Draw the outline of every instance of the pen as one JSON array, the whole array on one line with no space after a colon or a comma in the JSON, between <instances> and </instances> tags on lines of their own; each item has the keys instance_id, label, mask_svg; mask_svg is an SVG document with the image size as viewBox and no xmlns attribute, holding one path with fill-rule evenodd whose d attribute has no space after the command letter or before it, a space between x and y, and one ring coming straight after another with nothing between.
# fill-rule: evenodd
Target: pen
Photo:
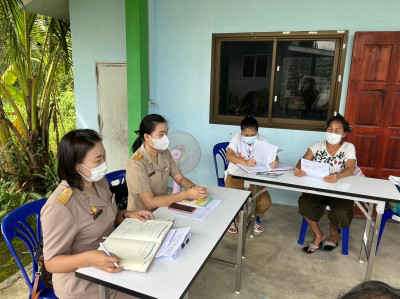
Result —
<instances>
[{"instance_id":1,"label":"pen","mask_svg":"<svg viewBox=\"0 0 400 299\"><path fill-rule=\"evenodd\" d=\"M103 243L99 242L101 243L99 243L101 248L107 255L111 257L112 256ZM114 262L114 264L118 269L119 267L118 263Z\"/></svg>"}]
</instances>

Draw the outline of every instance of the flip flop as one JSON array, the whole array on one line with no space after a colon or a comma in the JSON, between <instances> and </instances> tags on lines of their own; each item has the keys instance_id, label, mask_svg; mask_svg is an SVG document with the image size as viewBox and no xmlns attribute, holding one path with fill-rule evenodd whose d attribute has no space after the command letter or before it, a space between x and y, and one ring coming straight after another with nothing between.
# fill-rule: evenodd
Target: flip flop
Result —
<instances>
[{"instance_id":1,"label":"flip flop","mask_svg":"<svg viewBox=\"0 0 400 299\"><path fill-rule=\"evenodd\" d=\"M318 245L316 245L311 242L307 245L309 246L303 247L303 251L307 254L311 254L313 253L322 247L323 243L321 243ZM313 249L315 250L310 250Z\"/></svg>"},{"instance_id":2,"label":"flip flop","mask_svg":"<svg viewBox=\"0 0 400 299\"><path fill-rule=\"evenodd\" d=\"M324 241L321 248L324 251L330 252L339 246L339 242L335 243L328 241Z\"/></svg>"}]
</instances>

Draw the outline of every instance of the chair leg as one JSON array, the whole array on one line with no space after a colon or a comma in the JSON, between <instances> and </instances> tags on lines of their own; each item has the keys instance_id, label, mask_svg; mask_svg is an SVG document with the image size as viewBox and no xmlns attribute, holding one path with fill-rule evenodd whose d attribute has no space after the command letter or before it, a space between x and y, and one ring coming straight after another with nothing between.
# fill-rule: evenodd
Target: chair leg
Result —
<instances>
[{"instance_id":1,"label":"chair leg","mask_svg":"<svg viewBox=\"0 0 400 299\"><path fill-rule=\"evenodd\" d=\"M346 228L342 228L342 255L348 255L348 251L349 235L349 227L344 227Z\"/></svg>"},{"instance_id":2,"label":"chair leg","mask_svg":"<svg viewBox=\"0 0 400 299\"><path fill-rule=\"evenodd\" d=\"M375 255L377 254L379 246L383 232L383 231L385 227L386 221L392 217L392 213L391 215L390 211L385 211L382 217L380 229L378 237L377 245Z\"/></svg>"},{"instance_id":3,"label":"chair leg","mask_svg":"<svg viewBox=\"0 0 400 299\"><path fill-rule=\"evenodd\" d=\"M304 241L306 234L308 226L308 224L304 217L303 218L302 223L299 236L298 243L298 244L303 245L304 243Z\"/></svg>"}]
</instances>

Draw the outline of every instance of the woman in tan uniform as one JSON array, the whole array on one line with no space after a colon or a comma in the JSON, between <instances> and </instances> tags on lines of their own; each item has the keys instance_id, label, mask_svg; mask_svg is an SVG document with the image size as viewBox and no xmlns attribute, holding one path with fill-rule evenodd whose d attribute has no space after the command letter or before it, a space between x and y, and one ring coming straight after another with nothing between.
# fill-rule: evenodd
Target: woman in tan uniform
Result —
<instances>
[{"instance_id":1,"label":"woman in tan uniform","mask_svg":"<svg viewBox=\"0 0 400 299\"><path fill-rule=\"evenodd\" d=\"M117 211L116 203L104 176L107 170L105 151L101 137L94 130L84 129L71 131L64 136L59 146L58 157L58 173L61 183L49 198L41 212L41 221L43 233L45 265L48 271L53 273L52 279L55 292L59 299L94 298L99 298L99 289L98 285L75 277L74 271L81 267L92 266L111 273L116 273L122 271L123 267L115 268L114 263L119 263L119 258L114 254L110 257L98 249L100 242L112 232L117 224L127 217L139 219L143 221L153 217L149 211ZM118 293L116 298L128 297L127 295Z\"/></svg>"},{"instance_id":2,"label":"woman in tan uniform","mask_svg":"<svg viewBox=\"0 0 400 299\"><path fill-rule=\"evenodd\" d=\"M195 199L201 199L207 196L207 188L195 185L192 181L183 176L168 149L169 140L167 136L168 128L166 120L161 116L157 114L149 114L141 121L140 128L136 133L139 135L131 148L134 153L127 166L126 175L128 190L128 211L141 209L145 209L153 211L158 207L167 206L171 204L188 198ZM167 194L168 180L169 175L185 190L174 194Z\"/></svg>"}]
</instances>

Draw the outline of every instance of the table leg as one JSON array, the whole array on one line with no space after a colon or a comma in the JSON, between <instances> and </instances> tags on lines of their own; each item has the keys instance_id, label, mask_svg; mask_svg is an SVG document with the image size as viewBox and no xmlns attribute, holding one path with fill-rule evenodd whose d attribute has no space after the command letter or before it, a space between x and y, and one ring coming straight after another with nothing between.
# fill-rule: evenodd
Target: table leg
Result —
<instances>
[{"instance_id":1,"label":"table leg","mask_svg":"<svg viewBox=\"0 0 400 299\"><path fill-rule=\"evenodd\" d=\"M241 209L239 213L238 235L237 246L236 270L236 278L235 289L235 293L238 294L240 293L241 285L241 281L242 261L242 257L244 257L244 245L246 234L245 223L244 214L248 214L243 211L247 209L246 205L244 205L244 209Z\"/></svg>"},{"instance_id":2,"label":"table leg","mask_svg":"<svg viewBox=\"0 0 400 299\"><path fill-rule=\"evenodd\" d=\"M371 279L373 265L376 255L376 249L381 223L382 217L384 210L385 206L385 202L381 202L376 205L377 214L373 232L372 236L371 245L369 248L369 253L367 254L369 257L365 278L365 282Z\"/></svg>"},{"instance_id":3,"label":"table leg","mask_svg":"<svg viewBox=\"0 0 400 299\"><path fill-rule=\"evenodd\" d=\"M368 261L367 252L369 236L369 229L372 223L372 218L373 204L366 204L367 208L367 211L365 211L364 206L360 203L356 201L357 206L359 207L361 212L363 213L366 218L365 222L363 238L362 239L360 253L359 262L362 263L366 260Z\"/></svg>"},{"instance_id":4,"label":"table leg","mask_svg":"<svg viewBox=\"0 0 400 299\"><path fill-rule=\"evenodd\" d=\"M105 287L106 286L99 285L99 298L102 299L108 299L109 297L109 288Z\"/></svg>"},{"instance_id":5,"label":"table leg","mask_svg":"<svg viewBox=\"0 0 400 299\"><path fill-rule=\"evenodd\" d=\"M242 248L241 250L242 258L245 258L246 244L247 227L248 209L247 205L248 204L244 205L243 214L243 218L241 226L239 223L239 227L243 228L242 229L242 233L238 232L238 239L240 234L241 236Z\"/></svg>"},{"instance_id":6,"label":"table leg","mask_svg":"<svg viewBox=\"0 0 400 299\"><path fill-rule=\"evenodd\" d=\"M258 195L257 192L258 186L256 185L254 185L253 188L252 205L251 212L250 228L249 226L250 234L250 238L253 238L254 236L254 225L255 219L256 203Z\"/></svg>"},{"instance_id":7,"label":"table leg","mask_svg":"<svg viewBox=\"0 0 400 299\"><path fill-rule=\"evenodd\" d=\"M362 205L360 207L360 203L356 202L360 209L363 213L366 218L363 237L360 252L359 260L362 264L366 259L368 263L369 257L367 253L368 252L369 252L368 248L369 244L369 237L370 233L369 230L371 226L373 226L372 214L374 205L372 202L367 205L368 209L366 212Z\"/></svg>"}]
</instances>

